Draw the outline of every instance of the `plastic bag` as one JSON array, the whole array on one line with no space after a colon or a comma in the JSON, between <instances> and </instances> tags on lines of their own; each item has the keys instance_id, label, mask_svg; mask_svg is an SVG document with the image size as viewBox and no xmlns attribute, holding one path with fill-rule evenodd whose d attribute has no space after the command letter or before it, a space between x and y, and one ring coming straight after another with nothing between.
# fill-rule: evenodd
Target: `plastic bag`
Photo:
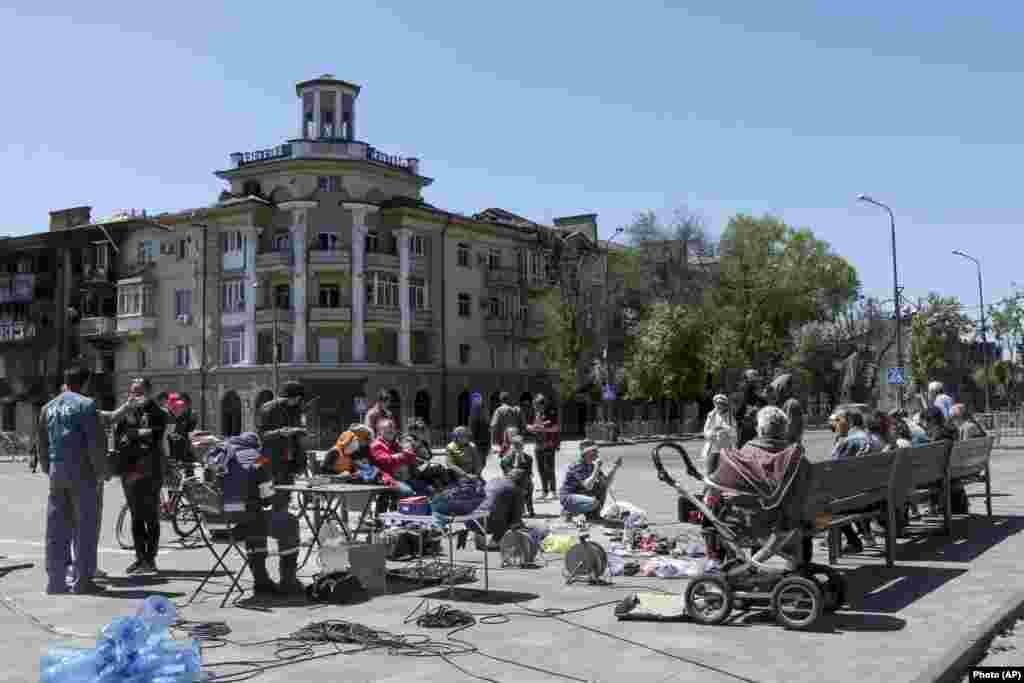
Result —
<instances>
[{"instance_id":1,"label":"plastic bag","mask_svg":"<svg viewBox=\"0 0 1024 683\"><path fill-rule=\"evenodd\" d=\"M625 566L625 560L619 554L609 553L607 557L608 565L608 569L610 576L620 576L624 574Z\"/></svg>"},{"instance_id":2,"label":"plastic bag","mask_svg":"<svg viewBox=\"0 0 1024 683\"><path fill-rule=\"evenodd\" d=\"M547 553L552 553L565 554L574 546L579 542L577 536L551 534L546 537L543 542L543 551Z\"/></svg>"},{"instance_id":3,"label":"plastic bag","mask_svg":"<svg viewBox=\"0 0 1024 683\"><path fill-rule=\"evenodd\" d=\"M646 526L648 522L647 513L640 508L626 501L615 501L606 504L601 514L603 518L616 520L625 519L628 515L631 526L636 527L641 527Z\"/></svg>"},{"instance_id":4,"label":"plastic bag","mask_svg":"<svg viewBox=\"0 0 1024 683\"><path fill-rule=\"evenodd\" d=\"M134 617L117 617L101 631L101 636L94 648L82 648L60 643L50 647L40 662L40 682L45 683L116 683L129 680L134 683L182 683L208 680L208 676L201 671L201 656L198 642L192 639L172 640L168 629L176 619L176 611L172 603L163 596L151 596L144 601Z\"/></svg>"}]
</instances>

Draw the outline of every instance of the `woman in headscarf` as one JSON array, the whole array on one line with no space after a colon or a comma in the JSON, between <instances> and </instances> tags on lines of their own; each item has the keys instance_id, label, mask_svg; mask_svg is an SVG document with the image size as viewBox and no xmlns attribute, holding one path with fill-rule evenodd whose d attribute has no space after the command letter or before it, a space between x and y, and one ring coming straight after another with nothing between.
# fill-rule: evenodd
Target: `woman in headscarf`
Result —
<instances>
[{"instance_id":1,"label":"woman in headscarf","mask_svg":"<svg viewBox=\"0 0 1024 683\"><path fill-rule=\"evenodd\" d=\"M775 403L786 415L789 421L786 439L791 443L802 443L804 428L804 413L802 405L794 396L794 388L791 374L787 373L779 376L770 384L770 393L773 397Z\"/></svg>"},{"instance_id":2,"label":"woman in headscarf","mask_svg":"<svg viewBox=\"0 0 1024 683\"><path fill-rule=\"evenodd\" d=\"M713 399L714 408L708 415L704 427L704 437L706 441L702 454L706 471L713 471L717 465L718 454L724 449L735 447L737 435L736 423L731 412L728 397L723 394L716 394Z\"/></svg>"}]
</instances>

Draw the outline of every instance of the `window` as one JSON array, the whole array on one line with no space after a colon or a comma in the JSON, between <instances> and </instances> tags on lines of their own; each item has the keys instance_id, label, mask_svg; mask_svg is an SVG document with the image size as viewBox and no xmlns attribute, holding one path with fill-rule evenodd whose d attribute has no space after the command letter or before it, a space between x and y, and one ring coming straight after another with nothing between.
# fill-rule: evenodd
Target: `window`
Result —
<instances>
[{"instance_id":1,"label":"window","mask_svg":"<svg viewBox=\"0 0 1024 683\"><path fill-rule=\"evenodd\" d=\"M276 307L285 310L290 309L290 285L277 285L274 289Z\"/></svg>"},{"instance_id":2,"label":"window","mask_svg":"<svg viewBox=\"0 0 1024 683\"><path fill-rule=\"evenodd\" d=\"M492 344L489 348L489 355L490 365L491 369L497 369L497 350Z\"/></svg>"},{"instance_id":3,"label":"window","mask_svg":"<svg viewBox=\"0 0 1024 683\"><path fill-rule=\"evenodd\" d=\"M532 251L527 253L528 270L529 278L534 281L544 279L544 257L542 253L536 251Z\"/></svg>"},{"instance_id":4,"label":"window","mask_svg":"<svg viewBox=\"0 0 1024 683\"><path fill-rule=\"evenodd\" d=\"M500 249L494 248L488 250L488 269L499 269L501 266L501 253Z\"/></svg>"},{"instance_id":5,"label":"window","mask_svg":"<svg viewBox=\"0 0 1024 683\"><path fill-rule=\"evenodd\" d=\"M243 250L246 239L240 231L228 231L223 234L223 249L224 253L229 253Z\"/></svg>"},{"instance_id":6,"label":"window","mask_svg":"<svg viewBox=\"0 0 1024 683\"><path fill-rule=\"evenodd\" d=\"M190 368L192 365L191 360L191 350L189 346L185 345L179 345L175 347L175 367L182 368Z\"/></svg>"},{"instance_id":7,"label":"window","mask_svg":"<svg viewBox=\"0 0 1024 683\"><path fill-rule=\"evenodd\" d=\"M459 363L463 365L469 365L471 358L471 349L470 345L466 344L459 344Z\"/></svg>"},{"instance_id":8,"label":"window","mask_svg":"<svg viewBox=\"0 0 1024 683\"><path fill-rule=\"evenodd\" d=\"M335 114L333 109L327 109L321 108L321 138L333 138L335 135L335 128L334 124L335 120ZM330 93L324 93L325 97Z\"/></svg>"},{"instance_id":9,"label":"window","mask_svg":"<svg viewBox=\"0 0 1024 683\"><path fill-rule=\"evenodd\" d=\"M459 243L457 246L457 265L460 267L464 267L468 268L471 267L470 262L470 255L471 253L469 244Z\"/></svg>"},{"instance_id":10,"label":"window","mask_svg":"<svg viewBox=\"0 0 1024 683\"><path fill-rule=\"evenodd\" d=\"M368 231L366 239L366 253L376 253L380 251L380 241L379 234L375 231Z\"/></svg>"},{"instance_id":11,"label":"window","mask_svg":"<svg viewBox=\"0 0 1024 683\"><path fill-rule=\"evenodd\" d=\"M137 355L138 369L146 369L149 367L148 356L148 351L144 348L139 348Z\"/></svg>"},{"instance_id":12,"label":"window","mask_svg":"<svg viewBox=\"0 0 1024 683\"><path fill-rule=\"evenodd\" d=\"M105 272L109 267L109 244L99 244L95 246L96 268Z\"/></svg>"},{"instance_id":13,"label":"window","mask_svg":"<svg viewBox=\"0 0 1024 683\"><path fill-rule=\"evenodd\" d=\"M367 302L371 305L396 308L399 306L399 288L397 276L387 273L374 272L367 274L366 283Z\"/></svg>"},{"instance_id":14,"label":"window","mask_svg":"<svg viewBox=\"0 0 1024 683\"><path fill-rule=\"evenodd\" d=\"M279 253L288 253L290 250L290 234L287 232L282 232L274 235L272 242L272 251Z\"/></svg>"},{"instance_id":15,"label":"window","mask_svg":"<svg viewBox=\"0 0 1024 683\"><path fill-rule=\"evenodd\" d=\"M118 316L134 316L149 315L152 310L151 300L152 294L152 288L147 286L135 285L136 286L120 287L118 294Z\"/></svg>"},{"instance_id":16,"label":"window","mask_svg":"<svg viewBox=\"0 0 1024 683\"><path fill-rule=\"evenodd\" d=\"M324 308L339 308L341 304L340 301L340 289L338 285L332 284L322 284L319 289L319 307Z\"/></svg>"},{"instance_id":17,"label":"window","mask_svg":"<svg viewBox=\"0 0 1024 683\"><path fill-rule=\"evenodd\" d=\"M175 290L175 317L192 314L192 290Z\"/></svg>"},{"instance_id":18,"label":"window","mask_svg":"<svg viewBox=\"0 0 1024 683\"><path fill-rule=\"evenodd\" d=\"M234 331L229 333L226 331L222 346L222 361L224 365L237 365L243 362L244 341L241 331Z\"/></svg>"},{"instance_id":19,"label":"window","mask_svg":"<svg viewBox=\"0 0 1024 683\"><path fill-rule=\"evenodd\" d=\"M425 255L426 245L424 236L420 235L413 235L411 238L411 251L414 256L421 257Z\"/></svg>"},{"instance_id":20,"label":"window","mask_svg":"<svg viewBox=\"0 0 1024 683\"><path fill-rule=\"evenodd\" d=\"M231 281L223 284L223 311L226 313L243 312L245 308L245 287L243 281Z\"/></svg>"},{"instance_id":21,"label":"window","mask_svg":"<svg viewBox=\"0 0 1024 683\"><path fill-rule=\"evenodd\" d=\"M188 252L188 244L189 240L185 239L178 240L178 243L176 253L177 258L179 261L187 258Z\"/></svg>"},{"instance_id":22,"label":"window","mask_svg":"<svg viewBox=\"0 0 1024 683\"><path fill-rule=\"evenodd\" d=\"M341 176L318 176L318 190L325 192L338 192L342 190Z\"/></svg>"},{"instance_id":23,"label":"window","mask_svg":"<svg viewBox=\"0 0 1024 683\"><path fill-rule=\"evenodd\" d=\"M410 304L411 310L424 310L428 307L427 286L424 280L417 278L410 278L409 283Z\"/></svg>"},{"instance_id":24,"label":"window","mask_svg":"<svg viewBox=\"0 0 1024 683\"><path fill-rule=\"evenodd\" d=\"M260 185L259 181L246 181L243 186L243 195L250 196L248 195L259 196L260 194Z\"/></svg>"},{"instance_id":25,"label":"window","mask_svg":"<svg viewBox=\"0 0 1024 683\"><path fill-rule=\"evenodd\" d=\"M322 251L337 251L340 246L338 233L334 232L320 232L318 236L318 249Z\"/></svg>"},{"instance_id":26,"label":"window","mask_svg":"<svg viewBox=\"0 0 1024 683\"><path fill-rule=\"evenodd\" d=\"M339 340L335 337L321 337L319 340L319 362L322 364L333 364L335 365L339 363Z\"/></svg>"},{"instance_id":27,"label":"window","mask_svg":"<svg viewBox=\"0 0 1024 683\"><path fill-rule=\"evenodd\" d=\"M140 264L151 263L155 262L159 250L158 243L152 240L143 240L138 244L137 261Z\"/></svg>"},{"instance_id":28,"label":"window","mask_svg":"<svg viewBox=\"0 0 1024 683\"><path fill-rule=\"evenodd\" d=\"M12 403L7 403L3 405L2 418L2 427L3 431L11 432L16 431L16 404Z\"/></svg>"},{"instance_id":29,"label":"window","mask_svg":"<svg viewBox=\"0 0 1024 683\"><path fill-rule=\"evenodd\" d=\"M467 293L458 293L458 305L457 309L459 317L467 318L471 317L471 296Z\"/></svg>"},{"instance_id":30,"label":"window","mask_svg":"<svg viewBox=\"0 0 1024 683\"><path fill-rule=\"evenodd\" d=\"M490 298L487 302L488 317L497 319L501 317L501 304L498 298Z\"/></svg>"}]
</instances>

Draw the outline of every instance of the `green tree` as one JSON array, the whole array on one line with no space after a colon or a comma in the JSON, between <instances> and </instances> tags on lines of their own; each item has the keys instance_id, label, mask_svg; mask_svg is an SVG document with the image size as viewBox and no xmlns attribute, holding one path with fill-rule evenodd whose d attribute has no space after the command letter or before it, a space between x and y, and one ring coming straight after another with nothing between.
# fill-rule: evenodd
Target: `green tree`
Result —
<instances>
[{"instance_id":1,"label":"green tree","mask_svg":"<svg viewBox=\"0 0 1024 683\"><path fill-rule=\"evenodd\" d=\"M681 402L699 397L705 388L706 372L705 349L709 340L703 318L698 309L658 301L650 306L630 344L625 369L631 399L648 400L670 399Z\"/></svg>"},{"instance_id":2,"label":"green tree","mask_svg":"<svg viewBox=\"0 0 1024 683\"><path fill-rule=\"evenodd\" d=\"M910 363L912 379L919 391L926 390L929 379L949 366L949 350L974 329L974 323L961 312L962 307L957 297L943 297L936 293L931 293L921 307L912 315L910 329L910 340L911 344Z\"/></svg>"},{"instance_id":3,"label":"green tree","mask_svg":"<svg viewBox=\"0 0 1024 683\"><path fill-rule=\"evenodd\" d=\"M724 354L716 348L710 359L713 372L718 372L730 366L769 367L780 364L791 349L790 331L808 322L834 320L838 313L857 297L860 283L854 266L832 251L828 243L816 238L809 228L796 229L771 216L756 218L741 214L732 218L723 233L720 244L717 284L711 291L708 309L717 340L712 346L727 343L732 347Z\"/></svg>"}]
</instances>

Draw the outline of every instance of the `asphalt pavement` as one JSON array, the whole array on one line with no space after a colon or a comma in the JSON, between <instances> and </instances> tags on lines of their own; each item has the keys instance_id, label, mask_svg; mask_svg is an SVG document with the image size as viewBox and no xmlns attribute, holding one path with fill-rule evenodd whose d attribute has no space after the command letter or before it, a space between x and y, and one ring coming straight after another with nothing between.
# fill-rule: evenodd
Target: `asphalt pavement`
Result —
<instances>
[{"instance_id":1,"label":"asphalt pavement","mask_svg":"<svg viewBox=\"0 0 1024 683\"><path fill-rule=\"evenodd\" d=\"M223 621L231 630L230 643L204 649L204 663L219 675L254 673L256 683L317 680L378 681L556 681L759 681L911 681L934 674L936 663L948 660L952 648L972 637L1016 598L1024 580L1024 537L1024 461L1017 451L996 451L993 460L995 518L978 515L983 503L972 500L973 518L956 523L952 540L932 535L935 529L922 526L900 546L898 566L887 570L879 549L843 557L838 566L850 583L849 605L808 632L785 631L763 612L740 614L726 626L706 627L690 623L617 622L610 603L640 589L682 593L686 580L619 577L609 586L564 583L562 557L548 554L538 569L497 568L497 555L490 555L490 592L459 591L451 602L437 587L392 592L359 605L326 607L295 602L257 603L249 601L220 610L220 594L204 594L180 616L193 621ZM117 547L112 528L123 498L116 482L108 485L99 565L111 575L107 596L46 596L42 562L46 479L29 473L24 463L0 464L0 483L5 489L5 515L0 525L0 564L33 563L33 567L0 574L0 626L8 644L0 681L37 681L39 657L49 643L69 638L55 633L94 634L114 617L131 614L148 594L161 594L183 604L212 560L205 548L184 549L166 524L158 577L124 577L133 554ZM280 644L264 641L284 636L314 621L342 619L387 631L447 642L445 632L403 622L425 597L432 608L444 603L479 615L500 613L452 636L477 649L439 658L427 645L412 653L407 647L337 654L333 648L317 647L322 659L285 663ZM617 479L617 497L646 509L656 532L668 535L692 533L693 528L675 523L676 495L656 479L649 457L650 444L605 448L604 457L623 456L624 466ZM555 533L575 534L559 524L556 503L538 501L536 525L550 525ZM808 451L814 460L827 456L832 435L820 432L808 435ZM470 548L459 552L459 559L482 569L482 554ZM566 442L558 470L568 465L576 444ZM668 468L682 475L682 467L665 460ZM607 542L600 530L594 529L594 540ZM696 455L700 443L686 444ZM221 577L215 590L226 588Z\"/></svg>"}]
</instances>

